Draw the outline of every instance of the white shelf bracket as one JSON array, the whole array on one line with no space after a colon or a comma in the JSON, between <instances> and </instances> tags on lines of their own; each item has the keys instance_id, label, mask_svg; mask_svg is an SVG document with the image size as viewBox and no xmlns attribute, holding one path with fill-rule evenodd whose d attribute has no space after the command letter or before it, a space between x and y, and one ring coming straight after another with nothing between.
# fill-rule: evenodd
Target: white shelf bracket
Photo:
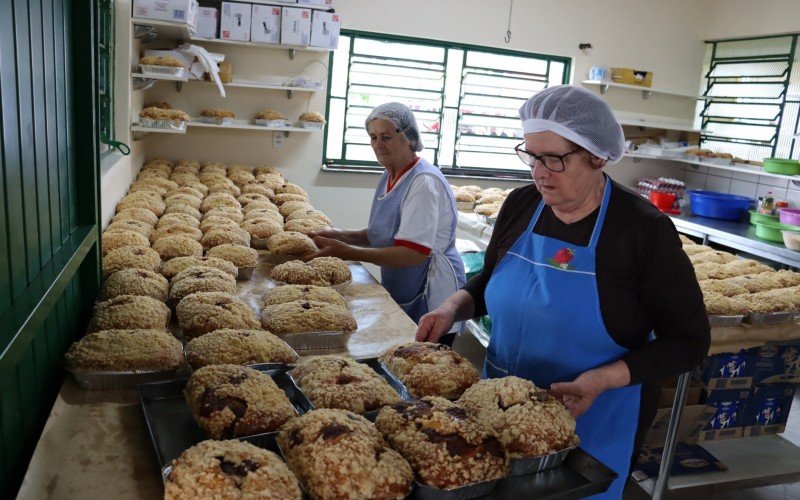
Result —
<instances>
[{"instance_id":1,"label":"white shelf bracket","mask_svg":"<svg viewBox=\"0 0 800 500\"><path fill-rule=\"evenodd\" d=\"M183 82L181 81L176 81L176 88L177 92L181 92L183 86Z\"/></svg>"},{"instance_id":2,"label":"white shelf bracket","mask_svg":"<svg viewBox=\"0 0 800 500\"><path fill-rule=\"evenodd\" d=\"M281 148L285 139L287 139L289 135L289 131L273 131L273 147L277 148Z\"/></svg>"},{"instance_id":3,"label":"white shelf bracket","mask_svg":"<svg viewBox=\"0 0 800 500\"><path fill-rule=\"evenodd\" d=\"M146 90L151 88L156 84L156 79L148 78L134 77L132 80L132 84L133 90Z\"/></svg>"},{"instance_id":4,"label":"white shelf bracket","mask_svg":"<svg viewBox=\"0 0 800 500\"><path fill-rule=\"evenodd\" d=\"M609 89L609 85L607 84L601 84L600 87L600 92L601 94L605 94L608 90Z\"/></svg>"},{"instance_id":5,"label":"white shelf bracket","mask_svg":"<svg viewBox=\"0 0 800 500\"><path fill-rule=\"evenodd\" d=\"M791 180L792 185L797 186L795 187L800 187L800 180Z\"/></svg>"},{"instance_id":6,"label":"white shelf bracket","mask_svg":"<svg viewBox=\"0 0 800 500\"><path fill-rule=\"evenodd\" d=\"M652 94L652 90L642 90L642 98L643 100L647 100Z\"/></svg>"},{"instance_id":7,"label":"white shelf bracket","mask_svg":"<svg viewBox=\"0 0 800 500\"><path fill-rule=\"evenodd\" d=\"M291 89L290 89L286 91L287 93L287 99L292 99L294 91Z\"/></svg>"},{"instance_id":8,"label":"white shelf bracket","mask_svg":"<svg viewBox=\"0 0 800 500\"><path fill-rule=\"evenodd\" d=\"M289 56L290 60L294 60L296 55L296 49L289 49Z\"/></svg>"},{"instance_id":9,"label":"white shelf bracket","mask_svg":"<svg viewBox=\"0 0 800 500\"><path fill-rule=\"evenodd\" d=\"M634 157L632 159L634 163L640 163L642 160L642 158Z\"/></svg>"},{"instance_id":10,"label":"white shelf bracket","mask_svg":"<svg viewBox=\"0 0 800 500\"><path fill-rule=\"evenodd\" d=\"M144 42L150 41L156 38L158 34L154 26L146 25L134 25L134 38L141 40Z\"/></svg>"}]
</instances>

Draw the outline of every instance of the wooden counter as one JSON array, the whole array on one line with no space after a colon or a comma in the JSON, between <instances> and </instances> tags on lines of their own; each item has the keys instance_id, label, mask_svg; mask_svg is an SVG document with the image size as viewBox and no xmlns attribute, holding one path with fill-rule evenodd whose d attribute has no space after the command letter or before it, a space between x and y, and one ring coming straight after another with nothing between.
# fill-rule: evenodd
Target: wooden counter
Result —
<instances>
[{"instance_id":1,"label":"wooden counter","mask_svg":"<svg viewBox=\"0 0 800 500\"><path fill-rule=\"evenodd\" d=\"M85 499L94 500L155 499L164 496L160 472L135 390L121 391L84 391L68 378L63 385L46 424L19 492L19 499ZM392 345L413 340L416 326L362 265L350 264L354 283L336 287L348 301L359 327L351 337L346 355L357 358L365 358L377 356ZM250 281L239 281L239 296L260 312L261 308L260 295L266 287L275 286L265 277L273 265L264 261Z\"/></svg>"}]
</instances>

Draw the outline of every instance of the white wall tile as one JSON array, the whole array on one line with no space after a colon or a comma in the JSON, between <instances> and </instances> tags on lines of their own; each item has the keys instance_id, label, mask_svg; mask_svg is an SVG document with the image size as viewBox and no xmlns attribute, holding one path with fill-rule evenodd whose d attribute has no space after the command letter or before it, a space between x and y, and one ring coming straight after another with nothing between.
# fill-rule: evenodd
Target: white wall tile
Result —
<instances>
[{"instance_id":1,"label":"white wall tile","mask_svg":"<svg viewBox=\"0 0 800 500\"><path fill-rule=\"evenodd\" d=\"M686 189L690 189L701 190L705 189L707 176L706 174L689 171L686 172L684 183L685 182Z\"/></svg>"},{"instance_id":2,"label":"white wall tile","mask_svg":"<svg viewBox=\"0 0 800 500\"><path fill-rule=\"evenodd\" d=\"M732 178L737 180L746 181L754 183L758 183L760 175L752 174L741 172L737 172L733 171L732 174Z\"/></svg>"},{"instance_id":3,"label":"white wall tile","mask_svg":"<svg viewBox=\"0 0 800 500\"><path fill-rule=\"evenodd\" d=\"M706 186L706 190L727 193L729 192L731 184L731 178L724 178L709 174L707 178Z\"/></svg>"},{"instance_id":4,"label":"white wall tile","mask_svg":"<svg viewBox=\"0 0 800 500\"><path fill-rule=\"evenodd\" d=\"M787 192L786 199L789 203L791 208L800 208L800 190L788 189Z\"/></svg>"},{"instance_id":5,"label":"white wall tile","mask_svg":"<svg viewBox=\"0 0 800 500\"><path fill-rule=\"evenodd\" d=\"M789 180L783 179L767 176L759 176L759 184L771 186L786 189L788 186Z\"/></svg>"},{"instance_id":6,"label":"white wall tile","mask_svg":"<svg viewBox=\"0 0 800 500\"><path fill-rule=\"evenodd\" d=\"M745 196L751 198L755 198L758 186L758 184L752 182L748 182L735 179L731 181L730 189L729 193L734 195ZM800 192L797 193L800 195Z\"/></svg>"},{"instance_id":7,"label":"white wall tile","mask_svg":"<svg viewBox=\"0 0 800 500\"><path fill-rule=\"evenodd\" d=\"M719 168L709 167L708 170L708 174L711 175L718 176L716 177L731 178L732 176L732 171Z\"/></svg>"},{"instance_id":8,"label":"white wall tile","mask_svg":"<svg viewBox=\"0 0 800 500\"><path fill-rule=\"evenodd\" d=\"M695 165L691 164L687 164L686 167L686 171L689 172L707 173L708 171L708 167L704 166Z\"/></svg>"},{"instance_id":9,"label":"white wall tile","mask_svg":"<svg viewBox=\"0 0 800 500\"><path fill-rule=\"evenodd\" d=\"M767 194L771 192L774 199L785 199L787 194L787 189L782 189L767 185L759 184L756 193L756 197L766 196Z\"/></svg>"}]
</instances>

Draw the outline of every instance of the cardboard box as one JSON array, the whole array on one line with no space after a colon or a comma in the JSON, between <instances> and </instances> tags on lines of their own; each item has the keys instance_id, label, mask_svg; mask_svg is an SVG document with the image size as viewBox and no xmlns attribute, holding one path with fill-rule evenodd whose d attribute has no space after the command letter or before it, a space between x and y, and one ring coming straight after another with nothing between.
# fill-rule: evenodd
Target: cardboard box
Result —
<instances>
[{"instance_id":1,"label":"cardboard box","mask_svg":"<svg viewBox=\"0 0 800 500\"><path fill-rule=\"evenodd\" d=\"M132 17L140 19L149 19L185 23L192 27L196 27L198 6L197 0L133 0L132 7Z\"/></svg>"},{"instance_id":2,"label":"cardboard box","mask_svg":"<svg viewBox=\"0 0 800 500\"><path fill-rule=\"evenodd\" d=\"M704 405L684 406L680 423L678 427L678 441L688 443L696 442L696 436L704 428L715 413L715 408ZM644 444L655 447L663 447L665 443L667 430L671 412L671 408L658 409L652 424L647 431Z\"/></svg>"},{"instance_id":3,"label":"cardboard box","mask_svg":"<svg viewBox=\"0 0 800 500\"><path fill-rule=\"evenodd\" d=\"M644 86L645 87L651 87L652 83L653 73L650 71L639 70L630 68L617 68L611 67L611 80L615 83Z\"/></svg>"},{"instance_id":4,"label":"cardboard box","mask_svg":"<svg viewBox=\"0 0 800 500\"><path fill-rule=\"evenodd\" d=\"M778 384L774 385L760 385L755 387L753 395L745 406L744 419L744 436L747 437L784 432L794 397L796 386L788 384Z\"/></svg>"},{"instance_id":5,"label":"cardboard box","mask_svg":"<svg viewBox=\"0 0 800 500\"><path fill-rule=\"evenodd\" d=\"M337 49L341 23L339 14L320 11L313 11L312 19L310 43L311 46L322 47L333 49Z\"/></svg>"},{"instance_id":6,"label":"cardboard box","mask_svg":"<svg viewBox=\"0 0 800 500\"><path fill-rule=\"evenodd\" d=\"M292 8L282 7L281 32L281 44L303 46L308 46L310 41L311 23L311 9Z\"/></svg>"},{"instance_id":7,"label":"cardboard box","mask_svg":"<svg viewBox=\"0 0 800 500\"><path fill-rule=\"evenodd\" d=\"M769 345L752 349L748 351L750 358L748 362L750 366L754 385L769 383L800 383L800 343L795 342L785 344Z\"/></svg>"},{"instance_id":8,"label":"cardboard box","mask_svg":"<svg viewBox=\"0 0 800 500\"><path fill-rule=\"evenodd\" d=\"M741 437L743 433L743 427L745 407L752 394L752 389L733 389L729 390L705 391L702 398L707 406L714 409L714 414L703 430L698 436L699 441L715 440Z\"/></svg>"},{"instance_id":9,"label":"cardboard box","mask_svg":"<svg viewBox=\"0 0 800 500\"><path fill-rule=\"evenodd\" d=\"M217 8L205 7L200 7L198 11L197 21L196 36L203 38L212 39L218 38L218 31L219 11Z\"/></svg>"},{"instance_id":10,"label":"cardboard box","mask_svg":"<svg viewBox=\"0 0 800 500\"><path fill-rule=\"evenodd\" d=\"M281 40L281 8L272 6L253 5L252 10L251 33L251 41L255 42L280 44Z\"/></svg>"},{"instance_id":11,"label":"cardboard box","mask_svg":"<svg viewBox=\"0 0 800 500\"><path fill-rule=\"evenodd\" d=\"M723 353L707 357L695 372L696 378L698 380L711 391L717 390L750 388L753 380L747 352L743 350L737 353Z\"/></svg>"},{"instance_id":12,"label":"cardboard box","mask_svg":"<svg viewBox=\"0 0 800 500\"><path fill-rule=\"evenodd\" d=\"M333 0L297 0L297 3L301 4L314 5L327 6L332 7L333 3Z\"/></svg>"},{"instance_id":13,"label":"cardboard box","mask_svg":"<svg viewBox=\"0 0 800 500\"><path fill-rule=\"evenodd\" d=\"M251 5L247 4L227 2L221 2L220 29L220 39L246 42L250 41L251 23Z\"/></svg>"}]
</instances>

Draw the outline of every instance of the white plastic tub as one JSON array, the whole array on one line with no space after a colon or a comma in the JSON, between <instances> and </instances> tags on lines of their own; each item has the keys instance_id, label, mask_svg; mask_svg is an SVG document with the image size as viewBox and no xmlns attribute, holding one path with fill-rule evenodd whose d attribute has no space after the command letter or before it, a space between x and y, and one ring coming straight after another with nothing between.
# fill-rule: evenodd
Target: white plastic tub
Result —
<instances>
[{"instance_id":1,"label":"white plastic tub","mask_svg":"<svg viewBox=\"0 0 800 500\"><path fill-rule=\"evenodd\" d=\"M781 230L785 246L791 250L800 251L800 232L791 230Z\"/></svg>"}]
</instances>

